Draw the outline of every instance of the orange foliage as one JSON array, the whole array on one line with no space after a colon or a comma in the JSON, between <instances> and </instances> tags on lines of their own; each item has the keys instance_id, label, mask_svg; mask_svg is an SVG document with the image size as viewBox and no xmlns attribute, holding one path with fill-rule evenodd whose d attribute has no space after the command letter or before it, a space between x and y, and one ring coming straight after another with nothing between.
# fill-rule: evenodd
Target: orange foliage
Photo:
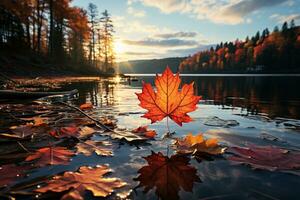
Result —
<instances>
[{"instance_id":1,"label":"orange foliage","mask_svg":"<svg viewBox=\"0 0 300 200\"><path fill-rule=\"evenodd\" d=\"M180 92L178 89L181 81L178 73L174 75L168 66L161 76L157 75L155 81L155 85L158 91L154 91L150 83L143 83L142 93L137 93L138 98L140 101L140 106L148 111L143 117L150 119L152 123L160 121L166 117L170 118L179 125L182 126L182 122L187 123L193 120L186 113L196 110L196 105L201 98L200 96L194 96L193 83L189 84L184 84Z\"/></svg>"}]
</instances>

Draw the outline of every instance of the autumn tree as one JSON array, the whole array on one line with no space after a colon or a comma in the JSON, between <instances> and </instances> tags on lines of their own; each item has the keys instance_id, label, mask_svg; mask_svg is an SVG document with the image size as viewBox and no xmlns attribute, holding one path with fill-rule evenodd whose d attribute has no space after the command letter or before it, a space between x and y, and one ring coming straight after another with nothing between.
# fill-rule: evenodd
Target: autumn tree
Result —
<instances>
[{"instance_id":1,"label":"autumn tree","mask_svg":"<svg viewBox=\"0 0 300 200\"><path fill-rule=\"evenodd\" d=\"M299 70L300 61L298 56L300 49L297 41L300 39L300 27L295 25L295 21L291 20L289 28L286 21L282 26L281 32L276 26L271 34L267 28L260 33L259 30L250 40L248 36L244 41L236 40L235 43L231 42L228 42L217 44L216 47L211 49L209 54L205 51L198 52L184 60L180 65L180 71L189 72L209 72L226 71L230 72L251 71L257 72L262 71L268 72L290 70L288 71Z\"/></svg>"}]
</instances>

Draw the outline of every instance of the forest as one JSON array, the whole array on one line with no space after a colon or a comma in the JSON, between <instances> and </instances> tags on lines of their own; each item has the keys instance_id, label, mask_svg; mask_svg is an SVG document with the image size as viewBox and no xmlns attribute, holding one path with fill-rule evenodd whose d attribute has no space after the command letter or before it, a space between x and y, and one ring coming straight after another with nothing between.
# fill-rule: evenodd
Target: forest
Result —
<instances>
[{"instance_id":1,"label":"forest","mask_svg":"<svg viewBox=\"0 0 300 200\"><path fill-rule=\"evenodd\" d=\"M234 42L222 42L215 47L211 47L209 50L197 52L180 63L179 70L186 73L193 72L209 72L216 73L214 72L223 73L223 72L230 73L261 73L259 72L268 73L291 73L300 71L300 27L295 25L294 19L290 23L284 22L281 29L276 26L271 34L267 28L262 31L262 34L258 31L255 36L250 38L248 37L243 41L238 39Z\"/></svg>"},{"instance_id":2,"label":"forest","mask_svg":"<svg viewBox=\"0 0 300 200\"><path fill-rule=\"evenodd\" d=\"M98 9L95 4L90 3L86 9L70 5L73 0L24 0L20 1L10 0L0 0L0 62L3 68L5 67L18 69L18 65L28 65L26 70L30 71L30 66L37 66L41 68L51 68L58 71L62 70L76 72L83 74L102 74L114 72L115 57L113 49L113 42L114 26L109 12L106 10L100 14Z\"/></svg>"}]
</instances>

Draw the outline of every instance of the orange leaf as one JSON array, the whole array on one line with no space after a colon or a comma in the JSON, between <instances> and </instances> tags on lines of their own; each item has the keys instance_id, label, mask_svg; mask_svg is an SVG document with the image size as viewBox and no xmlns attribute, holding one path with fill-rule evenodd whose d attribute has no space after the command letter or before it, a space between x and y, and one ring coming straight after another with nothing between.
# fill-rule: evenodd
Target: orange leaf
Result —
<instances>
[{"instance_id":1,"label":"orange leaf","mask_svg":"<svg viewBox=\"0 0 300 200\"><path fill-rule=\"evenodd\" d=\"M186 114L197 109L196 105L201 98L200 96L195 96L193 86L194 83L188 84L184 84L181 90L179 92L179 86L181 81L179 77L179 72L174 76L172 72L168 66L161 76L157 75L156 74L155 85L158 91L154 91L150 83L143 83L142 93L137 93L138 98L140 101L140 106L149 111L144 115L142 117L150 119L152 123L160 121L166 117L170 118L179 125L182 126L182 122L187 123L193 120Z\"/></svg>"},{"instance_id":2,"label":"orange leaf","mask_svg":"<svg viewBox=\"0 0 300 200\"><path fill-rule=\"evenodd\" d=\"M80 105L80 109L83 110L85 110L93 108L93 107L92 103L87 103Z\"/></svg>"},{"instance_id":3,"label":"orange leaf","mask_svg":"<svg viewBox=\"0 0 300 200\"><path fill-rule=\"evenodd\" d=\"M148 138L154 138L156 135L156 131L154 130L148 130L148 127L146 126L141 126L131 131L134 133L138 133L143 135L141 136L144 136Z\"/></svg>"},{"instance_id":4,"label":"orange leaf","mask_svg":"<svg viewBox=\"0 0 300 200\"><path fill-rule=\"evenodd\" d=\"M60 176L55 176L52 180L48 181L46 186L45 186L34 191L44 193L48 191L56 192L60 193L65 192L61 199L65 200L68 199L84 199L84 195L86 190L91 191L94 196L99 197L107 197L117 188L123 187L126 183L119 179L115 178L106 178L102 176L112 171L105 165L101 165L94 168L85 166L79 168L79 172L66 172Z\"/></svg>"},{"instance_id":5,"label":"orange leaf","mask_svg":"<svg viewBox=\"0 0 300 200\"><path fill-rule=\"evenodd\" d=\"M78 137L80 132L79 133L79 128L74 126L69 126L71 127L62 127L58 130L53 130L48 133L53 137L58 138L63 138Z\"/></svg>"},{"instance_id":6,"label":"orange leaf","mask_svg":"<svg viewBox=\"0 0 300 200\"><path fill-rule=\"evenodd\" d=\"M208 139L206 140L204 139L202 134L200 133L194 137L190 132L185 138L181 139L177 139L176 144L178 152L185 153L190 153L194 152L201 153L199 152L204 153L212 155L216 155L224 153L225 148L222 147L218 145L218 140L215 138Z\"/></svg>"},{"instance_id":7,"label":"orange leaf","mask_svg":"<svg viewBox=\"0 0 300 200\"><path fill-rule=\"evenodd\" d=\"M149 130L145 132L144 135L145 137L150 138L154 138L156 135L156 131L152 130Z\"/></svg>"},{"instance_id":8,"label":"orange leaf","mask_svg":"<svg viewBox=\"0 0 300 200\"><path fill-rule=\"evenodd\" d=\"M46 125L46 124L43 118L39 117L35 117L33 118L34 120L34 124L32 125L37 126L41 126Z\"/></svg>"},{"instance_id":9,"label":"orange leaf","mask_svg":"<svg viewBox=\"0 0 300 200\"><path fill-rule=\"evenodd\" d=\"M27 161L31 161L35 160L37 165L41 167L43 166L50 165L60 165L58 164L66 165L69 163L70 159L70 157L74 155L74 153L64 147L46 147L38 150L33 154L27 157L26 160Z\"/></svg>"}]
</instances>

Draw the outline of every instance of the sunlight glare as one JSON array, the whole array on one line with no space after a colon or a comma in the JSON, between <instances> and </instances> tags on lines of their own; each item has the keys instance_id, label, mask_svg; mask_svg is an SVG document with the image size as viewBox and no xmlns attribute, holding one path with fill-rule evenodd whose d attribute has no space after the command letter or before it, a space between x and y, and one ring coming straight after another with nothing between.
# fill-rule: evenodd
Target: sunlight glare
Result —
<instances>
[{"instance_id":1,"label":"sunlight glare","mask_svg":"<svg viewBox=\"0 0 300 200\"><path fill-rule=\"evenodd\" d=\"M119 76L115 76L114 78L114 82L118 84L119 83L121 82L121 77Z\"/></svg>"},{"instance_id":2,"label":"sunlight glare","mask_svg":"<svg viewBox=\"0 0 300 200\"><path fill-rule=\"evenodd\" d=\"M120 53L124 52L124 44L120 41L116 41L115 45L115 49L116 53Z\"/></svg>"}]
</instances>

